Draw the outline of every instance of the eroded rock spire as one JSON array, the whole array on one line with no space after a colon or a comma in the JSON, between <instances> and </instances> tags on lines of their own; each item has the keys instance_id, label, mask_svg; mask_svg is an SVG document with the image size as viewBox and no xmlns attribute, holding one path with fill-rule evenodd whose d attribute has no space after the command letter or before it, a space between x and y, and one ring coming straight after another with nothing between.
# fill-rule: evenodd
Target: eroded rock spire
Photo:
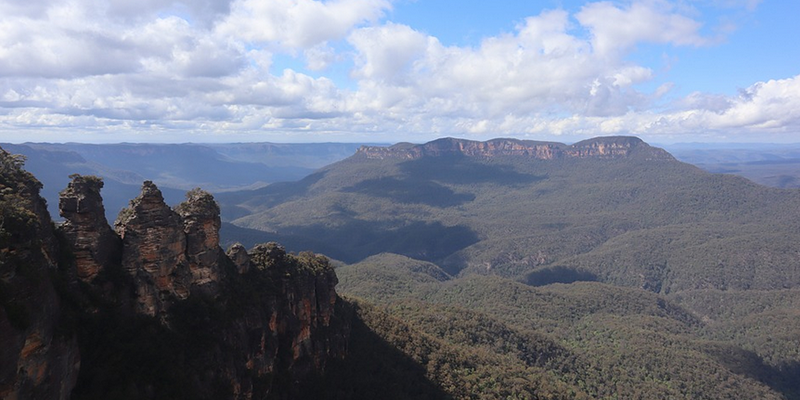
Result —
<instances>
[{"instance_id":1,"label":"eroded rock spire","mask_svg":"<svg viewBox=\"0 0 800 400\"><path fill-rule=\"evenodd\" d=\"M100 193L104 183L101 178L93 176L83 176L75 174L70 176L72 180L60 194L59 203L59 214L66 220L60 227L72 249L75 259L77 277L86 282L90 282L104 269L113 263L119 262L121 243L119 238L110 227L105 216L105 211Z\"/></svg>"}]
</instances>

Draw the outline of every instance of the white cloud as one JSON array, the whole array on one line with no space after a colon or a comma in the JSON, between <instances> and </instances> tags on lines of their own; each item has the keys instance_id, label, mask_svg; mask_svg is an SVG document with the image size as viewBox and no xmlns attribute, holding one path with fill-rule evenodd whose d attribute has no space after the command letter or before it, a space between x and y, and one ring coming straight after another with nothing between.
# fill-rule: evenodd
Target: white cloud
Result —
<instances>
[{"instance_id":1,"label":"white cloud","mask_svg":"<svg viewBox=\"0 0 800 400\"><path fill-rule=\"evenodd\" d=\"M312 71L322 71L328 68L333 63L341 59L336 53L334 49L325 44L319 44L304 51L304 54L306 61L307 68Z\"/></svg>"},{"instance_id":2,"label":"white cloud","mask_svg":"<svg viewBox=\"0 0 800 400\"><path fill-rule=\"evenodd\" d=\"M19 0L0 2L0 135L36 128L125 132L128 138L176 130L213 135L271 132L308 135L385 134L388 141L401 134L497 136L516 135L678 134L688 131L800 131L798 77L755 84L736 97L696 93L663 105L675 84L655 81L661 73L628 57L640 42L673 46L706 46L717 40L701 35L702 25L686 10L662 0L633 1L624 6L609 2L589 3L573 16L563 10L553 10L523 19L512 32L489 36L473 46L444 46L438 39L409 26L383 20L392 5L390 0L258 0L112 1L80 0L25 3ZM331 67L353 66L346 86L326 76ZM305 68L282 64L276 53L305 64ZM752 8L755 0L715 0Z\"/></svg>"},{"instance_id":3,"label":"white cloud","mask_svg":"<svg viewBox=\"0 0 800 400\"><path fill-rule=\"evenodd\" d=\"M796 129L800 127L800 75L792 78L757 83L748 88L737 98L730 100L731 106L722 112L704 112L703 116L707 119L708 126L718 129L736 128L755 129L759 128L772 129L781 129L792 126Z\"/></svg>"},{"instance_id":4,"label":"white cloud","mask_svg":"<svg viewBox=\"0 0 800 400\"><path fill-rule=\"evenodd\" d=\"M163 13L175 14L192 21L196 25L206 28L210 27L215 20L229 13L232 0L138 0L134 1L126 0L109 0L105 1L89 2L90 6L94 7L108 18L112 20L133 23L154 18Z\"/></svg>"},{"instance_id":5,"label":"white cloud","mask_svg":"<svg viewBox=\"0 0 800 400\"><path fill-rule=\"evenodd\" d=\"M509 114L568 112L588 113L592 115L615 115L646 104L649 97L636 92L631 86L652 79L652 70L627 63L618 58L601 57L591 52L589 43L569 34L569 15L563 11L551 11L525 20L514 33L485 39L477 48L445 47L435 38L427 36L407 26L392 24L355 30L349 39L356 49L356 76L361 79L359 87L365 98L373 100L368 104L378 109L403 107L412 113L469 115L478 118L497 118Z\"/></svg>"},{"instance_id":6,"label":"white cloud","mask_svg":"<svg viewBox=\"0 0 800 400\"><path fill-rule=\"evenodd\" d=\"M307 49L326 42L343 38L355 25L375 20L391 7L389 0L334 0L326 2L307 0L241 0L233 3L229 17L217 26L220 31L230 36L253 42L274 42L289 48Z\"/></svg>"},{"instance_id":7,"label":"white cloud","mask_svg":"<svg viewBox=\"0 0 800 400\"><path fill-rule=\"evenodd\" d=\"M348 38L357 50L355 75L360 78L397 83L401 82L406 75L411 72L411 64L423 57L428 45L428 37L406 26L390 23L380 27L371 27L357 30Z\"/></svg>"},{"instance_id":8,"label":"white cloud","mask_svg":"<svg viewBox=\"0 0 800 400\"><path fill-rule=\"evenodd\" d=\"M592 35L592 45L595 52L601 55L611 55L628 50L632 46L644 42L699 46L710 44L713 41L699 34L702 25L695 20L674 11L674 6L663 1L634 2L625 7L619 7L613 3L605 1L585 5L576 15L576 19L584 26L589 29Z\"/></svg>"}]
</instances>

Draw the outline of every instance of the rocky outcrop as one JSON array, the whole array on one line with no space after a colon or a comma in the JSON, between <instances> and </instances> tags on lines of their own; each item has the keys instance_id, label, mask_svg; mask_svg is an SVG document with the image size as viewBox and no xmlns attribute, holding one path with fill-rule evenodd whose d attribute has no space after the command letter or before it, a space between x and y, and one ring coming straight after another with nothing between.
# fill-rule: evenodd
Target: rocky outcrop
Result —
<instances>
[{"instance_id":1,"label":"rocky outcrop","mask_svg":"<svg viewBox=\"0 0 800 400\"><path fill-rule=\"evenodd\" d=\"M220 258L224 254L219 245L220 240L219 231L221 226L220 209L218 205L211 194L200 189L194 189L186 194L186 201L180 204L176 209L182 220L184 233L186 237L186 257L192 278L190 282L190 287L199 287L213 291L221 277Z\"/></svg>"},{"instance_id":2,"label":"rocky outcrop","mask_svg":"<svg viewBox=\"0 0 800 400\"><path fill-rule=\"evenodd\" d=\"M0 399L37 399L100 398L123 392L128 398L195 398L218 399L299 398L304 386L324 372L330 358L345 356L350 322L335 291L336 275L326 258L309 253L293 255L274 243L257 246L248 253L242 246L232 246L227 257L219 246L219 208L211 195L198 189L188 192L186 201L173 210L165 204L160 191L152 182L144 182L141 193L120 215L113 231L106 223L100 191L103 185L99 178L75 175L59 200L60 214L67 220L55 231L39 191L41 184L21 169L22 161L4 152L0 156L0 333Z\"/></svg>"},{"instance_id":3,"label":"rocky outcrop","mask_svg":"<svg viewBox=\"0 0 800 400\"><path fill-rule=\"evenodd\" d=\"M60 193L59 204L59 214L66 220L59 228L71 246L74 257L77 277L85 282L91 282L104 269L114 263L119 263L119 257L121 253L121 240L110 227L105 216L105 210L100 193L103 185L102 179L92 176L73 175L68 187Z\"/></svg>"},{"instance_id":4,"label":"rocky outcrop","mask_svg":"<svg viewBox=\"0 0 800 400\"><path fill-rule=\"evenodd\" d=\"M294 257L274 243L258 246L248 252L240 245L231 247L227 255L219 248L220 209L210 194L198 189L188 192L186 201L173 210L164 203L161 193L152 182L145 182L140 195L122 212L114 225L122 240L122 267L132 278L138 313L155 316L174 329L185 329L186 313L195 313L197 304L217 304L226 310L218 317L210 317L217 309L213 307L207 311L210 319L192 322L192 330L201 330L217 338L211 348L184 350L193 353L208 352L207 357L216 361L211 365L194 366L211 382L228 382L234 398L258 398L273 392L289 397L294 389L277 385L259 387L259 382L277 377L288 382L298 382L324 370L327 358L344 356L349 325L335 316L334 309L338 299L334 288L338 281L326 258L309 254ZM215 389L200 383L196 388L199 393Z\"/></svg>"},{"instance_id":5,"label":"rocky outcrop","mask_svg":"<svg viewBox=\"0 0 800 400\"><path fill-rule=\"evenodd\" d=\"M247 273L250 269L250 257L246 249L241 243L236 243L231 245L226 254L229 259L233 262L236 267L239 274Z\"/></svg>"},{"instance_id":6,"label":"rocky outcrop","mask_svg":"<svg viewBox=\"0 0 800 400\"><path fill-rule=\"evenodd\" d=\"M515 156L543 160L550 160L568 158L600 158L609 159L630 157L636 155L644 155L647 159L656 160L673 160L673 157L663 150L651 147L636 137L600 137L568 145L562 143L531 141L512 139L495 139L483 142L460 139L446 138L419 145L403 143L389 147L369 146L362 146L355 155L372 159L400 158L410 160L428 156L436 156L457 155L471 157L484 157Z\"/></svg>"},{"instance_id":7,"label":"rocky outcrop","mask_svg":"<svg viewBox=\"0 0 800 400\"><path fill-rule=\"evenodd\" d=\"M190 286L193 279L186 253L186 237L181 217L165 203L161 191L150 181L145 181L140 195L131 201L129 207L122 210L115 224L115 230L122 240L122 267L134 279L137 296L138 311L150 316L163 314L173 301L187 298L190 293Z\"/></svg>"},{"instance_id":8,"label":"rocky outcrop","mask_svg":"<svg viewBox=\"0 0 800 400\"><path fill-rule=\"evenodd\" d=\"M631 137L618 136L616 137L600 137L578 142L565 148L563 152L566 157L583 158L597 158L610 159L625 158L637 156L652 161L671 161L675 158L664 150L650 146L637 137Z\"/></svg>"},{"instance_id":9,"label":"rocky outcrop","mask_svg":"<svg viewBox=\"0 0 800 400\"><path fill-rule=\"evenodd\" d=\"M228 358L231 354L244 355L243 359L227 361L232 365L243 365L244 369L230 378L239 398L256 398L263 395L254 384L265 378L284 380L299 383L324 371L330 358L344 358L349 330L349 324L343 316L336 313L338 298L334 288L338 280L326 257L305 253L296 256L287 254L283 248L274 243L257 246L250 251L251 270L240 277L247 282L243 288L270 282L273 289L248 301L259 301L261 306L248 308L247 313L226 331L227 343L234 343L240 350L222 356ZM272 387L268 394L275 398L296 398L303 385L292 385L288 387ZM227 371L237 371L234 367Z\"/></svg>"},{"instance_id":10,"label":"rocky outcrop","mask_svg":"<svg viewBox=\"0 0 800 400\"><path fill-rule=\"evenodd\" d=\"M212 295L217 293L220 280L223 274L220 258L224 256L219 244L219 230L221 225L218 206L212 195L197 188L187 193L187 200L173 210L166 204L160 191L151 181L145 181L140 195L130 203L129 207L121 211L115 225L115 230L122 240L122 267L134 279L139 312L149 315L162 315L174 301L187 298L193 290L201 290Z\"/></svg>"},{"instance_id":11,"label":"rocky outcrop","mask_svg":"<svg viewBox=\"0 0 800 400\"><path fill-rule=\"evenodd\" d=\"M59 256L58 245L45 202L39 195L41 184L31 175L22 169L24 159L11 155L0 148L0 399L68 399L76 383L80 361L80 353L75 335L61 332L65 320L61 301L50 277L59 270Z\"/></svg>"}]
</instances>

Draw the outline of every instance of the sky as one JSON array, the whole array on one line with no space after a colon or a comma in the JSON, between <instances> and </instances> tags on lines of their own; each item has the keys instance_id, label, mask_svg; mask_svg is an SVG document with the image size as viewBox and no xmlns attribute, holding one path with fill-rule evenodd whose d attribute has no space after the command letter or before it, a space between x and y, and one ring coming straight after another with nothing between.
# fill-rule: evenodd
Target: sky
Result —
<instances>
[{"instance_id":1,"label":"sky","mask_svg":"<svg viewBox=\"0 0 800 400\"><path fill-rule=\"evenodd\" d=\"M800 2L793 0L472 1L430 0L1 0L0 5L0 142L295 142L423 142L445 136L482 140L499 137L569 142L597 136L633 135L654 143L703 142L751 142L800 143Z\"/></svg>"}]
</instances>

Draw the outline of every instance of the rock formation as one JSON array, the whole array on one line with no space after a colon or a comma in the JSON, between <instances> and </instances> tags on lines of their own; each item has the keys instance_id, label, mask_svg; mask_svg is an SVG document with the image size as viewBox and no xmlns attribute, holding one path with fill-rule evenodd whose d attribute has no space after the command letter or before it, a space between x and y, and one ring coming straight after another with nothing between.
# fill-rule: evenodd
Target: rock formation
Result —
<instances>
[{"instance_id":1,"label":"rock formation","mask_svg":"<svg viewBox=\"0 0 800 400\"><path fill-rule=\"evenodd\" d=\"M306 382L322 373L331 357L344 357L349 333L349 320L342 316L341 302L334 289L338 279L326 258L310 254L290 255L275 243L257 246L250 254L241 246L232 246L229 259L219 246L220 209L210 194L198 189L188 192L186 201L173 210L165 204L160 191L152 182L144 182L141 194L121 213L113 231L104 217L100 178L76 175L61 193L59 211L66 221L55 229L39 192L41 184L21 168L24 160L0 149L0 388L1 399L56 399L109 397L121 393L130 398L202 398L212 399L295 398ZM167 377L149 371L168 371Z\"/></svg>"},{"instance_id":2,"label":"rock formation","mask_svg":"<svg viewBox=\"0 0 800 400\"><path fill-rule=\"evenodd\" d=\"M220 238L219 231L221 224L219 207L212 195L198 188L187 193L187 200L179 205L176 209L182 220L184 232L186 236L186 257L192 276L191 285L201 287L212 286L220 280L221 271L219 267L220 259L223 253L219 245Z\"/></svg>"},{"instance_id":3,"label":"rock formation","mask_svg":"<svg viewBox=\"0 0 800 400\"><path fill-rule=\"evenodd\" d=\"M261 302L260 306L247 308L244 318L238 318L235 326L226 330L224 337L238 336L238 340L229 340L239 349L219 356L228 360L229 365L244 365L245 369L233 380L241 398L250 398L253 394L253 385L258 379L252 378L277 377L294 382L299 382L324 370L329 359L344 357L346 350L346 344L349 333L349 325L336 311L338 297L334 289L337 279L333 269L326 258L310 254L290 255L275 243L257 246L250 252L251 270L240 277L247 281L243 288L268 284L273 288L268 293L250 298L249 302ZM271 394L277 398L286 396L293 397L301 387L275 388ZM246 357L236 362L230 359L232 354Z\"/></svg>"},{"instance_id":4,"label":"rock formation","mask_svg":"<svg viewBox=\"0 0 800 400\"><path fill-rule=\"evenodd\" d=\"M248 272L250 268L250 257L247 251L243 245L239 243L235 243L230 247L226 253L227 257L236 265L238 274L243 274Z\"/></svg>"},{"instance_id":5,"label":"rock formation","mask_svg":"<svg viewBox=\"0 0 800 400\"><path fill-rule=\"evenodd\" d=\"M439 139L431 142L419 145L403 143L388 147L368 146L362 146L356 154L372 159L397 158L410 160L428 156L456 155L477 157L519 156L543 160L551 160L565 158L621 158L644 154L646 158L654 160L673 160L673 157L663 150L651 147L636 137L602 137L587 140L570 145L553 142L546 142L511 139L495 139L484 142L450 138Z\"/></svg>"},{"instance_id":6,"label":"rock formation","mask_svg":"<svg viewBox=\"0 0 800 400\"><path fill-rule=\"evenodd\" d=\"M102 180L96 177L88 176L72 175L72 180L66 189L61 192L59 202L59 214L66 220L59 228L71 245L75 260L77 277L86 282L90 282L104 269L113 263L119 263L119 256L121 252L121 243L119 238L110 227L105 216L105 210L100 192L103 186Z\"/></svg>"},{"instance_id":7,"label":"rock formation","mask_svg":"<svg viewBox=\"0 0 800 400\"><path fill-rule=\"evenodd\" d=\"M161 191L150 181L145 181L140 195L131 201L129 207L122 210L115 224L115 229L123 241L122 260L123 269L134 278L137 295L138 311L151 316L163 314L173 301L187 298L190 293L190 286L193 279L186 253L186 237L181 217L165 203Z\"/></svg>"},{"instance_id":8,"label":"rock formation","mask_svg":"<svg viewBox=\"0 0 800 400\"><path fill-rule=\"evenodd\" d=\"M41 184L31 175L22 169L23 160L0 149L0 399L67 399L76 383L81 355L75 336L59 333L64 320L61 300L49 276L58 269L59 250L45 202L39 195Z\"/></svg>"}]
</instances>

